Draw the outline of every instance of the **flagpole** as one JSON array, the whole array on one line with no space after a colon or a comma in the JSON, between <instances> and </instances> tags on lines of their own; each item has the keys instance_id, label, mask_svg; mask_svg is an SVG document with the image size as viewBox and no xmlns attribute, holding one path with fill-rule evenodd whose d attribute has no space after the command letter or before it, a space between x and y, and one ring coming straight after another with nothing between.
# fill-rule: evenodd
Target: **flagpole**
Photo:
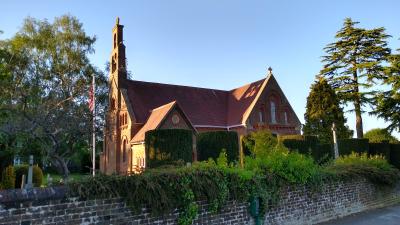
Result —
<instances>
[{"instance_id":1,"label":"flagpole","mask_svg":"<svg viewBox=\"0 0 400 225\"><path fill-rule=\"evenodd\" d=\"M92 122L92 157L92 172L93 178L95 175L95 78L93 73L92 77L93 99L93 104L92 117L93 115Z\"/></svg>"}]
</instances>

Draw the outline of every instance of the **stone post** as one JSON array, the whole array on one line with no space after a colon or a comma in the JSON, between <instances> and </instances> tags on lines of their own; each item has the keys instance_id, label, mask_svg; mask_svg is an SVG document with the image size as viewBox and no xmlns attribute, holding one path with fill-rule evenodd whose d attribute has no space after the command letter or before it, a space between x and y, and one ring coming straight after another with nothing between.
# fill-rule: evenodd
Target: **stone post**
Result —
<instances>
[{"instance_id":1,"label":"stone post","mask_svg":"<svg viewBox=\"0 0 400 225\"><path fill-rule=\"evenodd\" d=\"M27 189L33 188L32 179L33 181L33 155L30 155L29 158L29 164L28 175L28 179L27 183L25 187Z\"/></svg>"},{"instance_id":2,"label":"stone post","mask_svg":"<svg viewBox=\"0 0 400 225\"><path fill-rule=\"evenodd\" d=\"M333 123L332 126L333 137L334 147L334 157L335 159L339 157L339 152L337 138L336 132L337 130L335 123Z\"/></svg>"}]
</instances>

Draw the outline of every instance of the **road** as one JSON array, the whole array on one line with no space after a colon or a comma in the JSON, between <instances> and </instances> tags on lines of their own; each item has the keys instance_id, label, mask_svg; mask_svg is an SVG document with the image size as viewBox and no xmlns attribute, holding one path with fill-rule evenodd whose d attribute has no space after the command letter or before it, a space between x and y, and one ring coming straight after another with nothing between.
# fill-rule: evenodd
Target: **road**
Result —
<instances>
[{"instance_id":1,"label":"road","mask_svg":"<svg viewBox=\"0 0 400 225\"><path fill-rule=\"evenodd\" d=\"M396 205L390 207L379 209L372 210L345 217L343 218L320 224L318 225L400 225L400 205Z\"/></svg>"}]
</instances>

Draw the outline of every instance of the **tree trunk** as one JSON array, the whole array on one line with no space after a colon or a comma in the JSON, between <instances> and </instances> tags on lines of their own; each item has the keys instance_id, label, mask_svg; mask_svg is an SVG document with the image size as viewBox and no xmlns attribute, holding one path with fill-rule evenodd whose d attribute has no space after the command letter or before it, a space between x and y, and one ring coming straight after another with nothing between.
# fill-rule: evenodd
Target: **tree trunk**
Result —
<instances>
[{"instance_id":1,"label":"tree trunk","mask_svg":"<svg viewBox=\"0 0 400 225\"><path fill-rule=\"evenodd\" d=\"M53 155L52 157L53 159L53 163L56 167L57 171L63 176L64 181L68 178L69 174L69 170L66 162L63 158L57 155Z\"/></svg>"},{"instance_id":2,"label":"tree trunk","mask_svg":"<svg viewBox=\"0 0 400 225\"><path fill-rule=\"evenodd\" d=\"M354 89L354 93L355 97L354 100L354 104L356 119L356 128L357 138L363 138L363 128L361 106L361 100L359 91L358 76L356 69L353 73Z\"/></svg>"}]
</instances>

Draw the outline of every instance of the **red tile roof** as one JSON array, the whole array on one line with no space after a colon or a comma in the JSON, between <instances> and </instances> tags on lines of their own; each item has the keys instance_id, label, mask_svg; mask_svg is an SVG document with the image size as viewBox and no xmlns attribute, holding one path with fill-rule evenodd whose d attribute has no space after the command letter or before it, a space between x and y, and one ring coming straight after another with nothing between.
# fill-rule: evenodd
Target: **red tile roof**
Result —
<instances>
[{"instance_id":1,"label":"red tile roof","mask_svg":"<svg viewBox=\"0 0 400 225\"><path fill-rule=\"evenodd\" d=\"M152 110L149 117L144 125L133 138L130 142L139 142L145 140L145 134L147 131L157 129L160 125L163 120L173 108L175 106L176 102L177 101L174 101L169 103Z\"/></svg>"},{"instance_id":2,"label":"red tile roof","mask_svg":"<svg viewBox=\"0 0 400 225\"><path fill-rule=\"evenodd\" d=\"M180 106L187 116L191 123L195 126L219 126L224 127L244 124L243 118L245 114L249 109L260 91L264 85L266 79L263 79L229 91L175 85L129 80L126 81L128 96L138 123L145 123L152 115L152 110L171 102L178 101Z\"/></svg>"}]
</instances>

